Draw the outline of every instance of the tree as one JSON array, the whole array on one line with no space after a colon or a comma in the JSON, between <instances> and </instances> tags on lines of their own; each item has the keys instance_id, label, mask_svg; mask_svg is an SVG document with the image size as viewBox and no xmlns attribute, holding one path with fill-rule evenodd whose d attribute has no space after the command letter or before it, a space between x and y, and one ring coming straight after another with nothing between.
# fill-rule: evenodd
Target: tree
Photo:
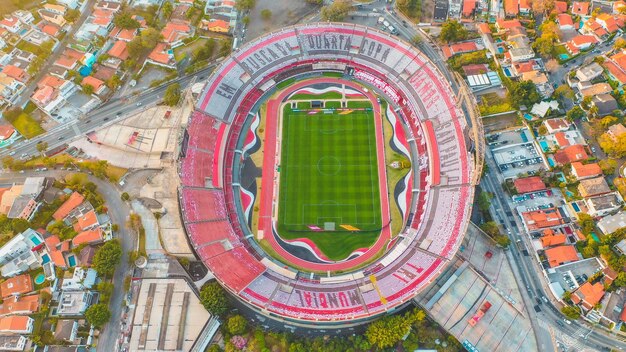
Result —
<instances>
[{"instance_id":1,"label":"tree","mask_svg":"<svg viewBox=\"0 0 626 352\"><path fill-rule=\"evenodd\" d=\"M121 195L121 200L126 201L130 200L130 196L127 192L123 192Z\"/></svg>"},{"instance_id":2,"label":"tree","mask_svg":"<svg viewBox=\"0 0 626 352\"><path fill-rule=\"evenodd\" d=\"M118 88L119 87L121 83L121 79L119 75L116 74L112 76L106 81L106 85L109 89L114 90Z\"/></svg>"},{"instance_id":3,"label":"tree","mask_svg":"<svg viewBox=\"0 0 626 352\"><path fill-rule=\"evenodd\" d=\"M205 308L210 313L215 316L221 316L226 313L229 308L228 300L226 295L223 289L217 282L213 281L204 285L200 292L200 298L201 302Z\"/></svg>"},{"instance_id":4,"label":"tree","mask_svg":"<svg viewBox=\"0 0 626 352\"><path fill-rule=\"evenodd\" d=\"M133 20L132 15L129 11L123 10L116 14L113 20L114 23L116 27L118 27L122 29L136 29L140 27L140 23L134 19Z\"/></svg>"},{"instance_id":5,"label":"tree","mask_svg":"<svg viewBox=\"0 0 626 352\"><path fill-rule=\"evenodd\" d=\"M487 192L483 191L478 195L477 203L479 210L484 213L488 213L491 205L491 200L493 197L493 195Z\"/></svg>"},{"instance_id":6,"label":"tree","mask_svg":"<svg viewBox=\"0 0 626 352\"><path fill-rule=\"evenodd\" d=\"M448 20L443 23L440 34L440 39L448 43L455 42L466 39L468 35L467 29L459 22L455 20Z\"/></svg>"},{"instance_id":7,"label":"tree","mask_svg":"<svg viewBox=\"0 0 626 352\"><path fill-rule=\"evenodd\" d=\"M248 322L247 321L243 316L239 315L236 315L229 317L227 321L226 327L229 333L233 335L240 335L244 333L245 333L247 326Z\"/></svg>"},{"instance_id":8,"label":"tree","mask_svg":"<svg viewBox=\"0 0 626 352\"><path fill-rule=\"evenodd\" d=\"M224 39L220 41L219 55L221 56L225 56L229 55L232 49L232 43L230 39Z\"/></svg>"},{"instance_id":9,"label":"tree","mask_svg":"<svg viewBox=\"0 0 626 352\"><path fill-rule=\"evenodd\" d=\"M422 37L418 34L414 36L413 35L412 41L414 45L419 45L423 41Z\"/></svg>"},{"instance_id":10,"label":"tree","mask_svg":"<svg viewBox=\"0 0 626 352\"><path fill-rule=\"evenodd\" d=\"M268 9L263 9L260 13L262 19L266 21L269 21L271 19L272 15L272 11Z\"/></svg>"},{"instance_id":11,"label":"tree","mask_svg":"<svg viewBox=\"0 0 626 352\"><path fill-rule=\"evenodd\" d=\"M416 320L416 316L412 313L408 313L403 316L399 315L386 316L376 321L369 325L365 333L366 337L370 343L380 349L385 349L395 346L409 331L412 325Z\"/></svg>"},{"instance_id":12,"label":"tree","mask_svg":"<svg viewBox=\"0 0 626 352\"><path fill-rule=\"evenodd\" d=\"M79 11L75 9L68 9L65 14L64 17L64 19L68 22L72 23L76 21L80 16L80 11Z\"/></svg>"},{"instance_id":13,"label":"tree","mask_svg":"<svg viewBox=\"0 0 626 352\"><path fill-rule=\"evenodd\" d=\"M617 161L613 159L609 158L601 160L598 163L600 167L605 175L613 175L618 165ZM618 189L619 191L619 186Z\"/></svg>"},{"instance_id":14,"label":"tree","mask_svg":"<svg viewBox=\"0 0 626 352\"><path fill-rule=\"evenodd\" d=\"M235 7L239 10L242 11L246 10L250 10L256 6L256 0L238 0L236 3Z\"/></svg>"},{"instance_id":15,"label":"tree","mask_svg":"<svg viewBox=\"0 0 626 352\"><path fill-rule=\"evenodd\" d=\"M36 148L39 153L42 153L48 149L48 143L46 142L39 142L38 144L37 142Z\"/></svg>"},{"instance_id":16,"label":"tree","mask_svg":"<svg viewBox=\"0 0 626 352\"><path fill-rule=\"evenodd\" d=\"M494 239L498 245L505 248L509 246L511 242L509 237L505 235L497 235L499 236L495 236Z\"/></svg>"},{"instance_id":17,"label":"tree","mask_svg":"<svg viewBox=\"0 0 626 352\"><path fill-rule=\"evenodd\" d=\"M42 57L36 56L31 62L27 70L30 75L34 75L40 71L45 61Z\"/></svg>"},{"instance_id":18,"label":"tree","mask_svg":"<svg viewBox=\"0 0 626 352\"><path fill-rule=\"evenodd\" d=\"M532 11L536 14L548 13L552 11L554 9L555 5L555 0L534 0L531 5L532 9Z\"/></svg>"},{"instance_id":19,"label":"tree","mask_svg":"<svg viewBox=\"0 0 626 352\"><path fill-rule=\"evenodd\" d=\"M153 49L156 45L162 38L162 35L160 31L154 28L148 28L148 29L141 31L141 43L143 47L149 50Z\"/></svg>"},{"instance_id":20,"label":"tree","mask_svg":"<svg viewBox=\"0 0 626 352\"><path fill-rule=\"evenodd\" d=\"M553 57L554 51L555 51L554 40L552 39L541 36L541 37L537 38L533 44L532 45L533 49L538 52L541 56L546 57Z\"/></svg>"},{"instance_id":21,"label":"tree","mask_svg":"<svg viewBox=\"0 0 626 352\"><path fill-rule=\"evenodd\" d=\"M93 305L86 310L85 315L86 320L91 324L96 327L101 327L109 321L111 317L111 313L109 310L107 305L102 303L97 304Z\"/></svg>"},{"instance_id":22,"label":"tree","mask_svg":"<svg viewBox=\"0 0 626 352\"><path fill-rule=\"evenodd\" d=\"M115 271L118 264L120 263L122 254L122 248L120 242L116 239L107 242L96 251L93 260L93 268L101 275L105 276L112 275Z\"/></svg>"},{"instance_id":23,"label":"tree","mask_svg":"<svg viewBox=\"0 0 626 352\"><path fill-rule=\"evenodd\" d=\"M582 109L577 105L578 106L574 106L571 110L567 112L567 118L570 122L578 120L584 117L585 113L583 109Z\"/></svg>"},{"instance_id":24,"label":"tree","mask_svg":"<svg viewBox=\"0 0 626 352\"><path fill-rule=\"evenodd\" d=\"M324 21L338 22L343 21L352 8L351 2L347 0L336 0L330 5L322 7L321 12L321 16L320 18Z\"/></svg>"},{"instance_id":25,"label":"tree","mask_svg":"<svg viewBox=\"0 0 626 352\"><path fill-rule=\"evenodd\" d=\"M94 88L92 85L88 84L83 84L85 85L82 85L83 92L88 95L89 95L93 94L95 89Z\"/></svg>"},{"instance_id":26,"label":"tree","mask_svg":"<svg viewBox=\"0 0 626 352\"><path fill-rule=\"evenodd\" d=\"M577 320L580 316L580 312L579 308L571 306L566 306L561 309L561 311L568 319L573 320Z\"/></svg>"},{"instance_id":27,"label":"tree","mask_svg":"<svg viewBox=\"0 0 626 352\"><path fill-rule=\"evenodd\" d=\"M532 81L526 80L528 81L522 81L513 85L512 89L509 92L509 98L513 105L518 107L523 105L529 107L541 100L541 97L537 90L536 85Z\"/></svg>"},{"instance_id":28,"label":"tree","mask_svg":"<svg viewBox=\"0 0 626 352\"><path fill-rule=\"evenodd\" d=\"M554 93L557 98L565 98L570 100L574 99L575 95L575 93L569 86L565 85L562 85L557 88L556 89Z\"/></svg>"},{"instance_id":29,"label":"tree","mask_svg":"<svg viewBox=\"0 0 626 352\"><path fill-rule=\"evenodd\" d=\"M606 116L600 120L600 125L605 129L606 129L612 125L619 123L619 119L613 116L607 115L609 116Z\"/></svg>"},{"instance_id":30,"label":"tree","mask_svg":"<svg viewBox=\"0 0 626 352\"><path fill-rule=\"evenodd\" d=\"M625 39L622 37L618 37L615 41L613 47L616 50L620 50L626 48L626 39Z\"/></svg>"},{"instance_id":31,"label":"tree","mask_svg":"<svg viewBox=\"0 0 626 352\"><path fill-rule=\"evenodd\" d=\"M484 223L480 225L481 230L482 230L487 234L492 237L494 237L501 234L498 226L496 222L492 221L490 221Z\"/></svg>"},{"instance_id":32,"label":"tree","mask_svg":"<svg viewBox=\"0 0 626 352\"><path fill-rule=\"evenodd\" d=\"M249 25L250 21L250 17L249 16L245 16L242 18L242 22L244 25L245 26Z\"/></svg>"},{"instance_id":33,"label":"tree","mask_svg":"<svg viewBox=\"0 0 626 352\"><path fill-rule=\"evenodd\" d=\"M173 11L173 6L171 2L167 1L165 1L162 6L162 9L161 9L163 16L165 20L169 20Z\"/></svg>"},{"instance_id":34,"label":"tree","mask_svg":"<svg viewBox=\"0 0 626 352\"><path fill-rule=\"evenodd\" d=\"M582 233L586 236L590 235L593 231L595 227L595 222L593 218L589 215L586 213L582 213L582 212L578 214L578 216L579 224L581 228Z\"/></svg>"},{"instance_id":35,"label":"tree","mask_svg":"<svg viewBox=\"0 0 626 352\"><path fill-rule=\"evenodd\" d=\"M173 84L169 85L166 90L163 100L166 105L171 106L176 106L179 102L181 98L181 91L180 86L177 82Z\"/></svg>"},{"instance_id":36,"label":"tree","mask_svg":"<svg viewBox=\"0 0 626 352\"><path fill-rule=\"evenodd\" d=\"M613 285L615 285L617 287L622 287L626 286L626 272L619 272L615 280L613 281Z\"/></svg>"}]
</instances>

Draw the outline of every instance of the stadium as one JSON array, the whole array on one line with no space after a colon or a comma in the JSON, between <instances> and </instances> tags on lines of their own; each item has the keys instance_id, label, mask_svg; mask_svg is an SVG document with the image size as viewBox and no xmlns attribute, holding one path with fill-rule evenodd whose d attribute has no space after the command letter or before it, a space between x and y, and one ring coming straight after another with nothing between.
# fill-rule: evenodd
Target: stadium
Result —
<instances>
[{"instance_id":1,"label":"stadium","mask_svg":"<svg viewBox=\"0 0 626 352\"><path fill-rule=\"evenodd\" d=\"M226 58L207 80L185 132L179 164L181 213L190 245L222 286L262 322L268 318L286 328L349 329L404 307L443 270L458 249L470 218L478 157L472 153L471 128L450 85L433 63L409 44L377 29L352 24L317 23L285 28L252 41Z\"/></svg>"}]
</instances>

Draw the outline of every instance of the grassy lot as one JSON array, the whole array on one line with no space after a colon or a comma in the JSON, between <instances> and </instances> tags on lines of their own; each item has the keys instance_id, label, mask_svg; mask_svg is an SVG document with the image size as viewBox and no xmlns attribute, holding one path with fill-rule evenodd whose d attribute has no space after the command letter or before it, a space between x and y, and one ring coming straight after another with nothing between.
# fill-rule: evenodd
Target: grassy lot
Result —
<instances>
[{"instance_id":1,"label":"grassy lot","mask_svg":"<svg viewBox=\"0 0 626 352\"><path fill-rule=\"evenodd\" d=\"M190 43L186 45L180 46L174 49L174 55L176 62L182 61L187 55L191 55L193 51L204 46L208 40L207 38L202 38L198 37L197 39Z\"/></svg>"},{"instance_id":2,"label":"grassy lot","mask_svg":"<svg viewBox=\"0 0 626 352\"><path fill-rule=\"evenodd\" d=\"M34 120L31 116L26 113L21 113L12 123L16 130L23 136L28 139L30 139L45 132L38 121Z\"/></svg>"},{"instance_id":3,"label":"grassy lot","mask_svg":"<svg viewBox=\"0 0 626 352\"><path fill-rule=\"evenodd\" d=\"M382 225L380 207L375 134L374 126L371 112L358 111L346 114L325 114L309 115L305 112L295 113L287 105L284 109L282 150L278 226L280 235L286 239L307 238L314 242L325 255L334 260L344 259L356 249L372 246L379 236ZM325 222L335 222L335 231L313 232L307 227L311 225L323 228ZM344 224L353 226L360 229L354 233L339 227Z\"/></svg>"},{"instance_id":4,"label":"grassy lot","mask_svg":"<svg viewBox=\"0 0 626 352\"><path fill-rule=\"evenodd\" d=\"M350 108L371 108L371 103L368 101L348 101L347 103L347 107Z\"/></svg>"},{"instance_id":5,"label":"grassy lot","mask_svg":"<svg viewBox=\"0 0 626 352\"><path fill-rule=\"evenodd\" d=\"M503 98L495 93L487 93L489 94L482 95L480 101L479 109L482 116L486 116L499 113L510 111L514 110L514 109L508 98Z\"/></svg>"}]
</instances>

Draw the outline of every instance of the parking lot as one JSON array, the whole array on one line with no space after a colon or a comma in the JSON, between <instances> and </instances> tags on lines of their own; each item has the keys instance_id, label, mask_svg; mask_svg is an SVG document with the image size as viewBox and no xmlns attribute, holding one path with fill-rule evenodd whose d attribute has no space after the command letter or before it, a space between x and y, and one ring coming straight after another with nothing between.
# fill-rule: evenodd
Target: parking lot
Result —
<instances>
[{"instance_id":1,"label":"parking lot","mask_svg":"<svg viewBox=\"0 0 626 352\"><path fill-rule=\"evenodd\" d=\"M534 143L529 130L524 128L495 133L487 136L487 141L499 170L505 178L514 177L521 173L528 173L532 174L544 168L543 158Z\"/></svg>"},{"instance_id":2,"label":"parking lot","mask_svg":"<svg viewBox=\"0 0 626 352\"><path fill-rule=\"evenodd\" d=\"M596 273L602 270L603 268L598 259L595 257L563 265L547 271L548 277L551 285L554 286L555 283L561 286L564 291L569 291L571 292L575 290Z\"/></svg>"}]
</instances>

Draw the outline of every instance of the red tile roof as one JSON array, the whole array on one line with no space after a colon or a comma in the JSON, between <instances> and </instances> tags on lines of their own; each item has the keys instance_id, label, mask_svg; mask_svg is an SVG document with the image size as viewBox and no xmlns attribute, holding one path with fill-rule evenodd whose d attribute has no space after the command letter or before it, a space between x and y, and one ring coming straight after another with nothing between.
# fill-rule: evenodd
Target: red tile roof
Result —
<instances>
[{"instance_id":1,"label":"red tile roof","mask_svg":"<svg viewBox=\"0 0 626 352\"><path fill-rule=\"evenodd\" d=\"M84 201L84 197L78 192L73 192L69 198L61 205L53 215L53 218L58 221L64 219L74 209Z\"/></svg>"},{"instance_id":2,"label":"red tile roof","mask_svg":"<svg viewBox=\"0 0 626 352\"><path fill-rule=\"evenodd\" d=\"M28 76L26 72L26 71L16 66L10 64L5 66L2 70L2 73L23 83L27 82Z\"/></svg>"},{"instance_id":3,"label":"red tile roof","mask_svg":"<svg viewBox=\"0 0 626 352\"><path fill-rule=\"evenodd\" d=\"M128 58L129 54L127 48L127 44L125 41L119 40L117 41L116 41L112 47L108 52L109 55L113 57L117 58L121 60L125 60Z\"/></svg>"},{"instance_id":4,"label":"red tile roof","mask_svg":"<svg viewBox=\"0 0 626 352\"><path fill-rule=\"evenodd\" d=\"M148 58L156 62L164 64L169 64L170 62L170 57L168 53L167 52L167 45L164 43L158 43L156 46L149 55Z\"/></svg>"},{"instance_id":5,"label":"red tile roof","mask_svg":"<svg viewBox=\"0 0 626 352\"><path fill-rule=\"evenodd\" d=\"M77 222L74 226L75 231L80 231L91 227L98 224L97 216L94 210L92 210L81 216L77 218Z\"/></svg>"},{"instance_id":6,"label":"red tile roof","mask_svg":"<svg viewBox=\"0 0 626 352\"><path fill-rule=\"evenodd\" d=\"M471 16L472 13L476 7L476 0L465 0L463 4L463 8L462 12L463 16Z\"/></svg>"},{"instance_id":7,"label":"red tile roof","mask_svg":"<svg viewBox=\"0 0 626 352\"><path fill-rule=\"evenodd\" d=\"M551 208L547 209L525 212L521 214L525 222L527 227L531 230L535 230L547 228L563 224L564 221L559 211L555 208Z\"/></svg>"},{"instance_id":8,"label":"red tile roof","mask_svg":"<svg viewBox=\"0 0 626 352\"><path fill-rule=\"evenodd\" d=\"M582 15L586 15L589 13L589 9L590 3L588 2L582 2L576 1L574 2L573 2L571 11L573 14Z\"/></svg>"},{"instance_id":9,"label":"red tile roof","mask_svg":"<svg viewBox=\"0 0 626 352\"><path fill-rule=\"evenodd\" d=\"M554 134L557 144L561 147L565 147L570 145L569 141L566 137L565 133L563 132L558 132Z\"/></svg>"},{"instance_id":10,"label":"red tile roof","mask_svg":"<svg viewBox=\"0 0 626 352\"><path fill-rule=\"evenodd\" d=\"M11 296L21 294L27 293L33 291L33 285L32 280L29 274L24 274L17 276L13 277L6 280L0 284L0 296L4 299Z\"/></svg>"},{"instance_id":11,"label":"red tile roof","mask_svg":"<svg viewBox=\"0 0 626 352\"><path fill-rule=\"evenodd\" d=\"M582 304L586 309L591 309L597 304L598 304L604 295L604 286L601 282L597 282L594 284L588 283L590 282L586 282L577 289L571 296L572 301L576 304Z\"/></svg>"},{"instance_id":12,"label":"red tile roof","mask_svg":"<svg viewBox=\"0 0 626 352\"><path fill-rule=\"evenodd\" d=\"M583 160L587 159L589 157L585 150L584 146L580 145L572 145L558 151L554 154L554 158L557 163L561 165Z\"/></svg>"},{"instance_id":13,"label":"red tile roof","mask_svg":"<svg viewBox=\"0 0 626 352\"><path fill-rule=\"evenodd\" d=\"M93 87L94 88L94 92L96 92L106 83L92 76L85 76L81 82L82 85L89 85Z\"/></svg>"},{"instance_id":14,"label":"red tile roof","mask_svg":"<svg viewBox=\"0 0 626 352\"><path fill-rule=\"evenodd\" d=\"M72 242L73 248L85 243L89 244L103 241L103 231L99 228L94 230L90 230L79 233L76 237L73 238Z\"/></svg>"},{"instance_id":15,"label":"red tile roof","mask_svg":"<svg viewBox=\"0 0 626 352\"><path fill-rule=\"evenodd\" d=\"M602 175L602 171L600 167L597 163L583 164L579 162L573 162L571 165L573 170L578 176L583 178L586 177L590 177L595 176Z\"/></svg>"},{"instance_id":16,"label":"red tile roof","mask_svg":"<svg viewBox=\"0 0 626 352\"><path fill-rule=\"evenodd\" d=\"M558 13L563 13L567 12L568 5L566 1L555 1L555 11Z\"/></svg>"},{"instance_id":17,"label":"red tile roof","mask_svg":"<svg viewBox=\"0 0 626 352\"><path fill-rule=\"evenodd\" d=\"M13 126L9 125L0 125L0 140L5 140L9 138L15 133L15 129Z\"/></svg>"},{"instance_id":18,"label":"red tile roof","mask_svg":"<svg viewBox=\"0 0 626 352\"><path fill-rule=\"evenodd\" d=\"M574 246L568 245L563 246L559 246L547 249L544 252L550 266L551 267L555 267L566 263L575 261L579 260L578 254Z\"/></svg>"},{"instance_id":19,"label":"red tile roof","mask_svg":"<svg viewBox=\"0 0 626 352\"><path fill-rule=\"evenodd\" d=\"M548 247L565 244L566 242L567 236L564 234L559 234L557 235L544 236L540 238L543 248Z\"/></svg>"},{"instance_id":20,"label":"red tile roof","mask_svg":"<svg viewBox=\"0 0 626 352\"><path fill-rule=\"evenodd\" d=\"M514 186L518 193L522 194L526 193L542 191L546 189L546 185L539 176L533 176L531 177L521 178L514 180Z\"/></svg>"},{"instance_id":21,"label":"red tile roof","mask_svg":"<svg viewBox=\"0 0 626 352\"><path fill-rule=\"evenodd\" d=\"M564 13L558 15L558 22L560 26L573 26L573 22L572 17L568 14Z\"/></svg>"},{"instance_id":22,"label":"red tile roof","mask_svg":"<svg viewBox=\"0 0 626 352\"><path fill-rule=\"evenodd\" d=\"M506 15L511 15L515 16L519 13L518 0L504 0L504 6Z\"/></svg>"}]
</instances>

